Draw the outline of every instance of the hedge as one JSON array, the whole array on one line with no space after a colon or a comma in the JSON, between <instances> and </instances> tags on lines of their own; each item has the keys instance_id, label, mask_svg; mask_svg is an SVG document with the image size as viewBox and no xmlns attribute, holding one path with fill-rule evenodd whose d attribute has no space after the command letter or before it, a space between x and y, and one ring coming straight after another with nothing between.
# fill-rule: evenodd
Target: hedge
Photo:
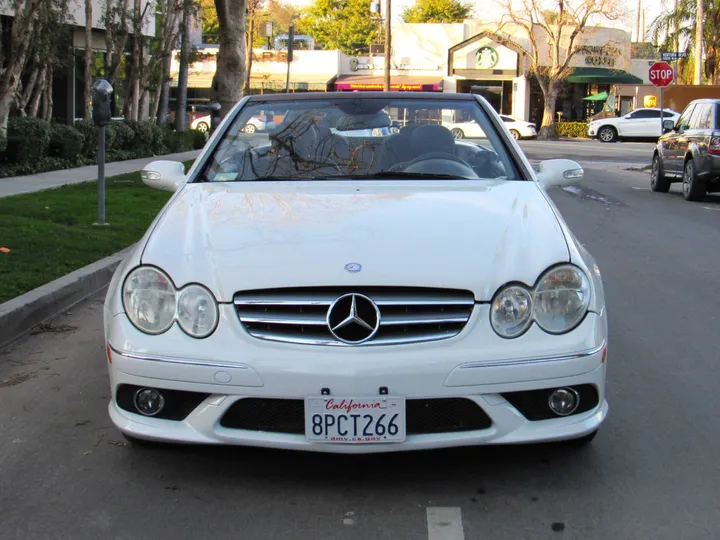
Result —
<instances>
[{"instance_id":1,"label":"hedge","mask_svg":"<svg viewBox=\"0 0 720 540\"><path fill-rule=\"evenodd\" d=\"M560 122L556 124L557 135L561 137L578 138L589 138L587 133L588 131L588 124L583 122Z\"/></svg>"},{"instance_id":2,"label":"hedge","mask_svg":"<svg viewBox=\"0 0 720 540\"><path fill-rule=\"evenodd\" d=\"M47 122L37 118L19 117L9 119L7 133L7 148L0 153L0 177L6 177L32 174L93 164L97 162L98 128L90 121L80 120L73 126ZM110 124L106 131L106 158L108 162L183 152L203 148L207 134L194 130L176 132L170 128L147 121L141 122L117 121Z\"/></svg>"}]
</instances>

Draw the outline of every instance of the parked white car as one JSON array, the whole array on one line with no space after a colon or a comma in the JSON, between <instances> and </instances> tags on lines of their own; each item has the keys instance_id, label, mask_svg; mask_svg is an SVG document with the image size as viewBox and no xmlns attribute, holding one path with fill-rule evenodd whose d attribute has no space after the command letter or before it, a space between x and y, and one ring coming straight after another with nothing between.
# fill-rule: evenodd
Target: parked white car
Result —
<instances>
[{"instance_id":1,"label":"parked white car","mask_svg":"<svg viewBox=\"0 0 720 540\"><path fill-rule=\"evenodd\" d=\"M195 120L191 122L191 128L202 132L206 132L210 129L211 123L211 115L199 117L195 119Z\"/></svg>"},{"instance_id":2,"label":"parked white car","mask_svg":"<svg viewBox=\"0 0 720 540\"><path fill-rule=\"evenodd\" d=\"M620 139L645 138L658 138L663 134L661 122L661 112L659 108L640 108L622 117L602 119L591 121L588 125L588 135L592 138L597 138L603 142L615 142ZM676 112L666 108L663 114L664 119L670 119L676 122L680 115Z\"/></svg>"},{"instance_id":3,"label":"parked white car","mask_svg":"<svg viewBox=\"0 0 720 540\"><path fill-rule=\"evenodd\" d=\"M511 134L516 140L521 139L537 137L536 125L532 123L519 120L507 115L500 115L501 120L505 123ZM456 139L471 138L485 138L484 132L476 122L472 121L455 123L449 122L443 122L444 126L451 130L452 134Z\"/></svg>"},{"instance_id":4,"label":"parked white car","mask_svg":"<svg viewBox=\"0 0 720 540\"><path fill-rule=\"evenodd\" d=\"M367 453L477 445L569 440L590 442L609 411L605 397L607 316L600 272L590 253L577 241L548 197L547 188L580 182L584 170L575 162L563 159L540 162L536 173L487 101L471 94L414 95L404 92L250 95L232 109L187 174L181 162L157 161L146 166L141 175L147 186L174 192L145 235L120 264L110 284L103 309L111 396L108 412L115 426L135 444L152 441L242 445L343 453ZM328 111L364 118L351 127L375 129L372 115L385 109L420 121L386 137L341 137L317 118ZM448 128L423 123L428 114L440 116L440 108L471 116L488 136L482 143L456 141ZM289 111L270 138L236 136L268 102Z\"/></svg>"}]
</instances>

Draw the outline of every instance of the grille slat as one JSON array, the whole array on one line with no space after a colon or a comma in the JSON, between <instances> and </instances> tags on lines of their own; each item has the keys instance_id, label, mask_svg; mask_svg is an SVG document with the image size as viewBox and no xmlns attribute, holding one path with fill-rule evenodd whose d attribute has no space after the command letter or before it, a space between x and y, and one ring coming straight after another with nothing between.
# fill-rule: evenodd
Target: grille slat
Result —
<instances>
[{"instance_id":1,"label":"grille slat","mask_svg":"<svg viewBox=\"0 0 720 540\"><path fill-rule=\"evenodd\" d=\"M239 319L251 336L265 340L311 345L356 346L403 344L417 343L450 338L458 334L468 322L475 302L473 294L469 291L408 287L317 287L313 288L296 288L241 292L235 295L234 302ZM370 340L357 344L348 344L337 339L331 332L327 325L328 310L337 299L351 293L363 295L375 302L380 312L380 324L377 332Z\"/></svg>"},{"instance_id":2,"label":"grille slat","mask_svg":"<svg viewBox=\"0 0 720 540\"><path fill-rule=\"evenodd\" d=\"M491 419L478 404L468 398L435 398L433 399L410 399L406 401L406 431L408 435L466 432L487 429L493 425ZM304 401L297 399L244 398L235 402L222 417L220 423L225 428L301 435L305 433Z\"/></svg>"}]
</instances>

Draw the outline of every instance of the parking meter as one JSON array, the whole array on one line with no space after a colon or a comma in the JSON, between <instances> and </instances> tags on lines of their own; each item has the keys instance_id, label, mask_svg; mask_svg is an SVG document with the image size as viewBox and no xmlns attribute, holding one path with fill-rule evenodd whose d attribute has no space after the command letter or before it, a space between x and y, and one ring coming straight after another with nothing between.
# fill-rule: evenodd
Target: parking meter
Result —
<instances>
[{"instance_id":1,"label":"parking meter","mask_svg":"<svg viewBox=\"0 0 720 540\"><path fill-rule=\"evenodd\" d=\"M106 126L110 123L112 115L111 112L111 96L114 90L108 81L104 79L100 79L93 84L92 89L92 114L95 124L99 126Z\"/></svg>"},{"instance_id":2,"label":"parking meter","mask_svg":"<svg viewBox=\"0 0 720 540\"><path fill-rule=\"evenodd\" d=\"M99 126L98 149L97 155L98 167L98 225L105 225L105 157L106 127L111 121L112 116L111 111L111 97L114 90L108 81L104 79L100 79L93 84L92 89L92 116L95 124Z\"/></svg>"},{"instance_id":3,"label":"parking meter","mask_svg":"<svg viewBox=\"0 0 720 540\"><path fill-rule=\"evenodd\" d=\"M220 115L221 105L215 102L210 103L211 117L211 131L214 131L222 120Z\"/></svg>"}]
</instances>

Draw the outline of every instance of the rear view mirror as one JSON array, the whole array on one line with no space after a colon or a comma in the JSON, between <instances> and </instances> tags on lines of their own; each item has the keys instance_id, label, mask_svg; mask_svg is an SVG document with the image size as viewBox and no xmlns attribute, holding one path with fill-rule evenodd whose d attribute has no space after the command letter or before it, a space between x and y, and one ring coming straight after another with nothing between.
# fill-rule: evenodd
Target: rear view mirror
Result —
<instances>
[{"instance_id":1,"label":"rear view mirror","mask_svg":"<svg viewBox=\"0 0 720 540\"><path fill-rule=\"evenodd\" d=\"M172 192L176 191L186 181L185 170L183 163L174 161L160 160L152 162L145 166L141 173L141 178L146 185L153 188Z\"/></svg>"},{"instance_id":2,"label":"rear view mirror","mask_svg":"<svg viewBox=\"0 0 720 540\"><path fill-rule=\"evenodd\" d=\"M564 159L553 159L544 161L540 163L537 175L538 180L544 187L563 186L573 185L581 181L584 175L584 171L580 165L575 161Z\"/></svg>"},{"instance_id":3,"label":"rear view mirror","mask_svg":"<svg viewBox=\"0 0 720 540\"><path fill-rule=\"evenodd\" d=\"M663 124L663 129L666 133L674 130L675 126L675 124L674 120L664 120L662 126Z\"/></svg>"}]
</instances>

